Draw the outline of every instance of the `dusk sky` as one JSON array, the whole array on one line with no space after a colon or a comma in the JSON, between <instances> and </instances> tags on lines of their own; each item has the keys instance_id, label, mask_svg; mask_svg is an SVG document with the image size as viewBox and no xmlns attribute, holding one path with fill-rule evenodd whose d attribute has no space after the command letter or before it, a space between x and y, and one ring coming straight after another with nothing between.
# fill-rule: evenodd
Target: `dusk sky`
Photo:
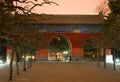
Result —
<instances>
[{"instance_id":1,"label":"dusk sky","mask_svg":"<svg viewBox=\"0 0 120 82\"><path fill-rule=\"evenodd\" d=\"M59 4L59 6L55 5L56 4L48 5L43 5L45 6L35 8L34 11L35 12L43 13L48 14L96 14L97 12L96 11L96 7L104 0L51 0L49 1L53 1Z\"/></svg>"}]
</instances>

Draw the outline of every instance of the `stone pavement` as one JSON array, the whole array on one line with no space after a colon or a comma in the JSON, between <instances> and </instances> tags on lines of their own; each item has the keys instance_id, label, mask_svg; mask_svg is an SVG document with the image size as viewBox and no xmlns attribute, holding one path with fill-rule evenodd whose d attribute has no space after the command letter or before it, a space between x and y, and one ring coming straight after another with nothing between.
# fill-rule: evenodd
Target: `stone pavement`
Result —
<instances>
[{"instance_id":1,"label":"stone pavement","mask_svg":"<svg viewBox=\"0 0 120 82\"><path fill-rule=\"evenodd\" d=\"M0 71L1 72L0 75L0 82L120 82L120 72L118 71L114 71L110 69L105 69L102 67L98 68L96 64L97 63L91 62L80 61L78 62L40 62L34 63L32 68L29 69L25 72L21 71L21 75L19 75L19 76L14 73L14 80L12 81L7 81L8 76L4 76L4 74L2 75L5 77L3 81L3 78L1 78L1 73L4 73L2 72ZM6 71L5 74L9 73L7 71L7 69L4 70ZM22 70L22 68L19 69ZM2 70L1 68L0 70Z\"/></svg>"}]
</instances>

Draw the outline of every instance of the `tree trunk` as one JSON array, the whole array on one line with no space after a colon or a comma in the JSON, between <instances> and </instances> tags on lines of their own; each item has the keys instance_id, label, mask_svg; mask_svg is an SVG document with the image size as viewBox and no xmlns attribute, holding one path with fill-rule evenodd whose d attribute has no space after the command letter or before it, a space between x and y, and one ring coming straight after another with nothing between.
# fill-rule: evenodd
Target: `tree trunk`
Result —
<instances>
[{"instance_id":1,"label":"tree trunk","mask_svg":"<svg viewBox=\"0 0 120 82\"><path fill-rule=\"evenodd\" d=\"M27 66L28 70L30 67L30 61L28 57Z\"/></svg>"},{"instance_id":2,"label":"tree trunk","mask_svg":"<svg viewBox=\"0 0 120 82\"><path fill-rule=\"evenodd\" d=\"M20 75L19 69L18 58L18 53L17 52L13 52L15 53L15 59L16 65L17 75Z\"/></svg>"},{"instance_id":3,"label":"tree trunk","mask_svg":"<svg viewBox=\"0 0 120 82\"><path fill-rule=\"evenodd\" d=\"M24 52L24 55L23 62L24 60L23 65L23 71L26 71L26 54Z\"/></svg>"},{"instance_id":4,"label":"tree trunk","mask_svg":"<svg viewBox=\"0 0 120 82\"><path fill-rule=\"evenodd\" d=\"M106 68L106 57L105 48L104 50L104 54L103 52L104 56L103 55L104 58L104 68Z\"/></svg>"},{"instance_id":5,"label":"tree trunk","mask_svg":"<svg viewBox=\"0 0 120 82\"><path fill-rule=\"evenodd\" d=\"M100 67L100 57L98 52L97 50L97 55L98 63L98 67Z\"/></svg>"},{"instance_id":6,"label":"tree trunk","mask_svg":"<svg viewBox=\"0 0 120 82\"><path fill-rule=\"evenodd\" d=\"M30 58L30 67L32 67L32 58Z\"/></svg>"},{"instance_id":7,"label":"tree trunk","mask_svg":"<svg viewBox=\"0 0 120 82\"><path fill-rule=\"evenodd\" d=\"M30 61L30 67L32 67L32 53L30 53L30 58L31 56Z\"/></svg>"},{"instance_id":8,"label":"tree trunk","mask_svg":"<svg viewBox=\"0 0 120 82\"><path fill-rule=\"evenodd\" d=\"M115 72L116 68L115 58L116 59L115 53L115 49L113 49L113 69Z\"/></svg>"},{"instance_id":9,"label":"tree trunk","mask_svg":"<svg viewBox=\"0 0 120 82\"><path fill-rule=\"evenodd\" d=\"M14 53L12 53L11 56L10 65L9 76L9 80L13 80L13 63L14 57Z\"/></svg>"}]
</instances>

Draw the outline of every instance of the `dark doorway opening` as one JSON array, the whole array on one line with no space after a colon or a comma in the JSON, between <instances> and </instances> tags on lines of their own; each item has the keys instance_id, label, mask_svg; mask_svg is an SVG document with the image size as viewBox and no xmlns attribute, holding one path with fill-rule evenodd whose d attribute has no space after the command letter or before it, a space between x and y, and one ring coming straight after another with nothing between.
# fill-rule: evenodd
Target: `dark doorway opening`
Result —
<instances>
[{"instance_id":1,"label":"dark doorway opening","mask_svg":"<svg viewBox=\"0 0 120 82\"><path fill-rule=\"evenodd\" d=\"M48 60L61 61L69 61L71 59L70 50L70 46L69 41L65 38L67 37L61 36L55 36L57 37L52 38L50 42L49 41L48 54Z\"/></svg>"}]
</instances>

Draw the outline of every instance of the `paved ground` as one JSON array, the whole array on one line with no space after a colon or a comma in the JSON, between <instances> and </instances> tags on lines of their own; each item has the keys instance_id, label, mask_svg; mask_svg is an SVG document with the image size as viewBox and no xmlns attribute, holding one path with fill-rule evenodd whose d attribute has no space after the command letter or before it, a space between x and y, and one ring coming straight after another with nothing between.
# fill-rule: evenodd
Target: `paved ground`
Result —
<instances>
[{"instance_id":1,"label":"paved ground","mask_svg":"<svg viewBox=\"0 0 120 82\"><path fill-rule=\"evenodd\" d=\"M29 69L25 72L22 71L22 68L21 68L20 67L21 73L21 75L17 76L15 72L14 73L14 80L11 82L120 82L120 71L112 71L112 69L103 69L103 67L98 68L96 64L93 62L87 62L82 61L78 62L68 62L70 63L66 62L40 62L34 63L32 68ZM4 68L0 68L0 82L9 82L11 81L7 81L8 77L8 66L7 66L3 69ZM22 67L22 64L21 66Z\"/></svg>"}]
</instances>

